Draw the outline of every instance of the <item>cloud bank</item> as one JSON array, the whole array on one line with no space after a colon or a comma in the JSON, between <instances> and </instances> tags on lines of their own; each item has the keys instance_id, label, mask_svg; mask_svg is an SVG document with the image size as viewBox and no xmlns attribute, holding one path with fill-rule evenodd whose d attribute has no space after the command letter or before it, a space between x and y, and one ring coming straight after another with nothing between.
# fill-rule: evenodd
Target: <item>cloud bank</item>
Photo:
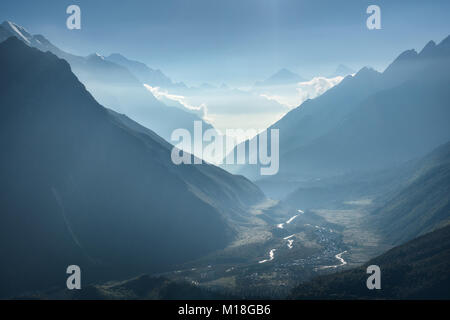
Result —
<instances>
[{"instance_id":1,"label":"cloud bank","mask_svg":"<svg viewBox=\"0 0 450 320\"><path fill-rule=\"evenodd\" d=\"M206 121L211 120L208 117L208 110L207 105L203 103L197 106L193 105L188 102L186 97L181 95L171 94L166 90L164 90L159 87L153 87L147 84L144 84L144 87L152 93L156 98L164 103L169 106L179 107L184 108L197 114Z\"/></svg>"},{"instance_id":2,"label":"cloud bank","mask_svg":"<svg viewBox=\"0 0 450 320\"><path fill-rule=\"evenodd\" d=\"M288 85L265 88L264 92L260 92L260 96L268 100L275 101L292 109L300 105L306 100L315 98L321 95L331 88L340 83L344 77L340 76L331 78L321 77L315 77L311 80Z\"/></svg>"}]
</instances>

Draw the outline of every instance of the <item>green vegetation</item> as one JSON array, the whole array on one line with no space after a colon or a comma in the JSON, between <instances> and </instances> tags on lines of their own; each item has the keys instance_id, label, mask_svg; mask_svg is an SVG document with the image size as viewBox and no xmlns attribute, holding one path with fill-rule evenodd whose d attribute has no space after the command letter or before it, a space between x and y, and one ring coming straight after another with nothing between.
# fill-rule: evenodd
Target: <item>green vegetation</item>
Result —
<instances>
[{"instance_id":1,"label":"green vegetation","mask_svg":"<svg viewBox=\"0 0 450 320\"><path fill-rule=\"evenodd\" d=\"M392 249L380 256L371 260L361 267L338 273L319 277L309 282L302 284L293 290L290 298L295 299L450 299L450 252L450 226L443 228L422 236L403 245ZM366 281L369 275L365 273L368 265L378 265L381 270L381 290L369 290L366 286Z\"/></svg>"}]
</instances>

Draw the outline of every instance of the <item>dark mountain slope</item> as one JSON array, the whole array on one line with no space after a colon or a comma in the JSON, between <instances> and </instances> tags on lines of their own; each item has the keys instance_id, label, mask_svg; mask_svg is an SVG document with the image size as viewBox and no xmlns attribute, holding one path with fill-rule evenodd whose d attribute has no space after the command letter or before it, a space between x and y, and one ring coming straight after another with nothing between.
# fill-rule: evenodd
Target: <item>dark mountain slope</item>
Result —
<instances>
[{"instance_id":1,"label":"dark mountain slope","mask_svg":"<svg viewBox=\"0 0 450 320\"><path fill-rule=\"evenodd\" d=\"M450 226L443 228L427 234L398 247L393 248L384 254L371 260L362 267L316 278L310 282L302 284L292 291L291 298L296 299L450 299ZM368 265L378 265L381 270L381 290L367 290L366 281L369 276L366 271Z\"/></svg>"},{"instance_id":2,"label":"dark mountain slope","mask_svg":"<svg viewBox=\"0 0 450 320\"><path fill-rule=\"evenodd\" d=\"M321 208L325 206L333 206L342 207L346 202L356 199L372 198L373 202L368 222L377 229L387 242L397 245L450 223L450 141L425 156L382 171L365 172L360 174L340 176L311 183L305 183L305 186L300 187L286 197L285 201L293 206L308 208Z\"/></svg>"},{"instance_id":3,"label":"dark mountain slope","mask_svg":"<svg viewBox=\"0 0 450 320\"><path fill-rule=\"evenodd\" d=\"M314 100L309 100L287 114L270 128L280 129L280 170L278 176L267 179L299 179L335 176L340 174L367 170L382 169L421 156L450 139L448 121L450 113L449 105L450 97L447 89L450 82L450 36L437 45L430 42L420 53L410 50L403 53L381 74L366 68L361 70L353 77L347 77L341 83ZM244 168L241 172L253 178L258 178L250 168Z\"/></svg>"},{"instance_id":4,"label":"dark mountain slope","mask_svg":"<svg viewBox=\"0 0 450 320\"><path fill-rule=\"evenodd\" d=\"M399 244L440 227L444 226L450 223L450 143L447 143L434 151L419 162L410 173L409 178L401 189L389 195L384 204L378 209L374 211L372 218L372 222L386 238L389 241L394 244Z\"/></svg>"},{"instance_id":5,"label":"dark mountain slope","mask_svg":"<svg viewBox=\"0 0 450 320\"><path fill-rule=\"evenodd\" d=\"M120 54L114 53L105 58L106 60L113 62L118 65L124 66L137 76L140 82L148 84L151 86L156 86L165 88L176 87L185 87L185 85L181 83L173 83L172 80L159 70L152 69L145 64L140 62L128 59Z\"/></svg>"},{"instance_id":6,"label":"dark mountain slope","mask_svg":"<svg viewBox=\"0 0 450 320\"><path fill-rule=\"evenodd\" d=\"M93 54L86 57L76 56L59 49L42 35L31 35L24 28L13 23L5 21L0 26L0 43L11 36L15 36L29 46L35 47L44 52L49 51L68 62L71 66L73 72L92 94L98 102L111 108L118 112L127 114L132 119L153 130L169 142L171 133L178 128L184 128L192 132L194 121L203 121L193 113L174 107L168 107L155 98L152 93L145 89L140 80L125 66L112 62L97 54ZM212 128L210 124L203 122L203 128Z\"/></svg>"},{"instance_id":7,"label":"dark mountain slope","mask_svg":"<svg viewBox=\"0 0 450 320\"><path fill-rule=\"evenodd\" d=\"M367 96L376 91L380 74L375 70L368 68L362 68L354 77L350 76L346 77L342 82L315 99L305 101L302 105L290 111L281 119L268 128L271 129L279 129L279 138L280 164L284 167L286 162L283 160L284 154L307 145L328 132L339 124L345 116L356 108ZM231 166L229 167L253 179L261 178L259 174L259 168L256 166ZM245 141L246 146L248 149L248 141ZM278 176L283 175L281 171Z\"/></svg>"},{"instance_id":8,"label":"dark mountain slope","mask_svg":"<svg viewBox=\"0 0 450 320\"><path fill-rule=\"evenodd\" d=\"M297 74L292 72L288 69L282 68L274 74L265 80L256 82L255 85L260 87L263 86L275 86L280 85L291 84L301 82L306 80Z\"/></svg>"},{"instance_id":9,"label":"dark mountain slope","mask_svg":"<svg viewBox=\"0 0 450 320\"><path fill-rule=\"evenodd\" d=\"M307 145L287 152L284 157L283 169L287 171L312 175L331 175L350 171L380 169L418 157L430 151L450 138L450 129L447 121L450 117L450 95L447 89L450 82L450 45L448 40L444 40L437 46L420 54L405 52L383 74L380 79L379 90L362 101L355 110L347 114L340 123L326 134Z\"/></svg>"},{"instance_id":10,"label":"dark mountain slope","mask_svg":"<svg viewBox=\"0 0 450 320\"><path fill-rule=\"evenodd\" d=\"M336 68L335 72L330 75L329 78L332 78L340 76L346 76L355 73L355 70L352 69L345 65L341 64Z\"/></svg>"},{"instance_id":11,"label":"dark mountain slope","mask_svg":"<svg viewBox=\"0 0 450 320\"><path fill-rule=\"evenodd\" d=\"M225 293L216 292L184 281L176 281L163 277L151 277L146 275L142 275L132 279L121 281L110 282L99 284L90 284L86 286L81 290L71 290L56 288L40 292L17 296L16 299L20 299L35 300L39 299L46 300L111 300L194 300L237 299L236 297Z\"/></svg>"},{"instance_id":12,"label":"dark mountain slope","mask_svg":"<svg viewBox=\"0 0 450 320\"><path fill-rule=\"evenodd\" d=\"M450 128L447 121L450 117L450 110L449 106L450 94L447 89L450 82L450 64L429 69L427 74L422 78L417 78L395 88L382 91L372 96L362 103L359 109L352 113L338 126L327 134L308 145L285 154L282 170L318 176L330 175L354 171L381 169L418 157L430 151L450 138ZM440 74L438 81L430 81L432 74Z\"/></svg>"},{"instance_id":13,"label":"dark mountain slope","mask_svg":"<svg viewBox=\"0 0 450 320\"><path fill-rule=\"evenodd\" d=\"M137 273L165 270L171 265L195 258L213 250L226 246L233 236L235 219L245 219L247 206L264 198L260 190L243 177L235 177L211 165L181 166L172 165L169 146L149 130L99 105L71 72L69 64L50 53L45 53L29 47L13 37L0 44L0 103L2 116L0 122L0 145L2 149L0 164L0 250L2 258L0 269L0 296L17 294L25 290L40 289L65 283L65 268L71 264L81 265L85 281L131 276Z\"/></svg>"}]
</instances>

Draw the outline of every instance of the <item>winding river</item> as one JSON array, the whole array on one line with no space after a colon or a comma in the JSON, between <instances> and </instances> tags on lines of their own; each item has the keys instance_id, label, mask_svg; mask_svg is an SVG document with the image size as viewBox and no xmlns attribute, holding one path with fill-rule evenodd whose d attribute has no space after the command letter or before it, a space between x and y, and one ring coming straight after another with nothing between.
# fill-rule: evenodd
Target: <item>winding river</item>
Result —
<instances>
[{"instance_id":1,"label":"winding river","mask_svg":"<svg viewBox=\"0 0 450 320\"><path fill-rule=\"evenodd\" d=\"M259 263L264 263L270 261L272 261L274 258L274 252L277 250L275 249L271 249L269 253L269 259L267 259L259 261Z\"/></svg>"},{"instance_id":2,"label":"winding river","mask_svg":"<svg viewBox=\"0 0 450 320\"><path fill-rule=\"evenodd\" d=\"M340 264L336 265L326 266L319 267L319 269L323 269L336 268L347 264L347 263L342 257L343 254L347 252L348 251L344 251L336 255L335 256L336 259L339 260Z\"/></svg>"},{"instance_id":3,"label":"winding river","mask_svg":"<svg viewBox=\"0 0 450 320\"><path fill-rule=\"evenodd\" d=\"M285 223L281 223L277 225L278 228L283 229L285 224L290 224L293 220L299 216L299 215L304 213L304 211L300 210L296 210L300 213L296 215L295 215L288 219ZM260 263L264 263L270 261L272 261L274 258L274 252L277 250L275 249L271 249L269 253L269 259L265 259L258 262ZM296 234L293 234L282 239L287 240L287 245L289 249L292 249L294 240L290 239Z\"/></svg>"}]
</instances>

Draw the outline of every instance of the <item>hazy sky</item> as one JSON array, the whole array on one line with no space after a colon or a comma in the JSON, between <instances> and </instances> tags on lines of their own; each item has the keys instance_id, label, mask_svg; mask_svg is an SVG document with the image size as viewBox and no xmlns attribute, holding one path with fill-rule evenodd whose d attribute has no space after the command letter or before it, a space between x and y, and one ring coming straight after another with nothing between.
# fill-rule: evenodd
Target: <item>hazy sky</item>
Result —
<instances>
[{"instance_id":1,"label":"hazy sky","mask_svg":"<svg viewBox=\"0 0 450 320\"><path fill-rule=\"evenodd\" d=\"M0 20L10 20L24 27L33 34L41 33L58 46L70 52L85 55L95 52L105 55L115 52L121 53L130 58L142 61L154 68L159 68L175 80L193 84L202 82L238 84L242 85L266 78L283 66L307 78L318 75L328 75L342 62L355 70L367 64L381 70L402 51L412 48L420 49L431 39L439 42L450 33L450 1L381 0L335 0L329 1L283 0L228 0L224 1L204 0L139 0L118 1L102 0L67 1L63 0L45 1L16 0L0 2ZM67 30L65 23L67 16L66 9L69 4L79 4L82 14L82 30ZM366 25L366 9L371 3L381 6L382 30L367 30Z\"/></svg>"}]
</instances>

